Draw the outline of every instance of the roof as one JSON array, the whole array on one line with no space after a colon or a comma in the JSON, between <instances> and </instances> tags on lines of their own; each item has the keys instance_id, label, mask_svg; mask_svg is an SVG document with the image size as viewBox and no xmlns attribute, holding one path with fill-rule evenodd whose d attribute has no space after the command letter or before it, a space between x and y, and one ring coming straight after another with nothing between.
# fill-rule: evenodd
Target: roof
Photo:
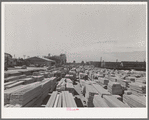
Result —
<instances>
[{"instance_id":1,"label":"roof","mask_svg":"<svg viewBox=\"0 0 149 120\"><path fill-rule=\"evenodd\" d=\"M37 58L47 61L51 62L55 62L55 61L50 59L38 57L34 56L36 57L32 57L25 59L27 60L33 58Z\"/></svg>"}]
</instances>

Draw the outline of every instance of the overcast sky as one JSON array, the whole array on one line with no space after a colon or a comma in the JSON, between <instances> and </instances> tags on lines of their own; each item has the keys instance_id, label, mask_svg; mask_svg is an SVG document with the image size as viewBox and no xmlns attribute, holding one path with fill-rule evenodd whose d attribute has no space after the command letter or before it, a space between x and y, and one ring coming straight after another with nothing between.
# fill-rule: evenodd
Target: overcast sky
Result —
<instances>
[{"instance_id":1,"label":"overcast sky","mask_svg":"<svg viewBox=\"0 0 149 120\"><path fill-rule=\"evenodd\" d=\"M128 52L141 51L139 52L146 51L146 5L103 5L99 4L93 5L78 4L73 5L63 4L56 5L48 4L39 5L35 4L30 5L16 4L6 4L5 7L5 52L9 53L16 57L23 57L23 55L30 56L41 56L48 55L49 52L52 55L58 55L64 52L67 56L67 61L71 62L76 59L76 62L93 60L95 61L99 61L101 56L105 61L115 61L116 59L123 60L133 60L132 55L130 58ZM145 60L141 56L137 56L134 60ZM123 52L127 53L124 58Z\"/></svg>"}]
</instances>

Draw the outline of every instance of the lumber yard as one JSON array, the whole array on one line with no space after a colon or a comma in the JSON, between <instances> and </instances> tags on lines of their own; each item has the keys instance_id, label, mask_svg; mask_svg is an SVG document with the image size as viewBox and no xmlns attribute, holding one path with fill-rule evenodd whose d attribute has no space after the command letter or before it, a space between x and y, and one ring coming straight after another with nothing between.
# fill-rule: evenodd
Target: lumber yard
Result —
<instances>
[{"instance_id":1,"label":"lumber yard","mask_svg":"<svg viewBox=\"0 0 149 120\"><path fill-rule=\"evenodd\" d=\"M98 68L88 65L80 66L82 65L75 66L65 65L65 66L48 69L40 69L24 70L16 72L9 73L5 73L4 84L4 105L6 108L15 107L44 107L48 108L52 107L57 108L66 108L86 107L107 108L112 107L110 108L116 107L135 108L146 107L146 75L144 71L135 71L119 70L103 68Z\"/></svg>"}]
</instances>

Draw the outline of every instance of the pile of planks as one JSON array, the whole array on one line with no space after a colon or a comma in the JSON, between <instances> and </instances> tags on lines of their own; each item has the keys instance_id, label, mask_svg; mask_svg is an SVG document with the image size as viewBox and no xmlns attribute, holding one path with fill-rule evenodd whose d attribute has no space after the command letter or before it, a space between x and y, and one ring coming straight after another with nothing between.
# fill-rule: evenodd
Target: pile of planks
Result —
<instances>
[{"instance_id":1,"label":"pile of planks","mask_svg":"<svg viewBox=\"0 0 149 120\"><path fill-rule=\"evenodd\" d=\"M104 98L103 98L99 95L94 95L93 103L94 107L109 107L107 103L105 102Z\"/></svg>"},{"instance_id":2,"label":"pile of planks","mask_svg":"<svg viewBox=\"0 0 149 120\"><path fill-rule=\"evenodd\" d=\"M146 107L146 97L144 96L138 96L131 94L130 95L124 94L123 97L123 102L127 103L130 107Z\"/></svg>"},{"instance_id":3,"label":"pile of planks","mask_svg":"<svg viewBox=\"0 0 149 120\"><path fill-rule=\"evenodd\" d=\"M23 107L27 107L34 106L35 103L38 102L40 101L38 101L42 94L42 87L40 82L36 82L34 83L33 83L26 85L20 89L12 93L11 92L10 99L10 104L14 105L18 104ZM41 105L41 100L40 103Z\"/></svg>"},{"instance_id":4,"label":"pile of planks","mask_svg":"<svg viewBox=\"0 0 149 120\"><path fill-rule=\"evenodd\" d=\"M65 91L66 78L62 78L58 83L56 89L58 92L63 91Z\"/></svg>"},{"instance_id":5,"label":"pile of planks","mask_svg":"<svg viewBox=\"0 0 149 120\"><path fill-rule=\"evenodd\" d=\"M72 83L73 82L67 82L66 85L66 90L73 94L74 96L74 87Z\"/></svg>"},{"instance_id":6,"label":"pile of planks","mask_svg":"<svg viewBox=\"0 0 149 120\"><path fill-rule=\"evenodd\" d=\"M88 108L89 107L94 107L93 101L94 95L97 95L98 93L95 88L91 85L86 84L85 87L85 96Z\"/></svg>"},{"instance_id":7,"label":"pile of planks","mask_svg":"<svg viewBox=\"0 0 149 120\"><path fill-rule=\"evenodd\" d=\"M7 84L4 84L4 89L8 89L21 85L25 84L24 83L24 81L10 81L12 82L7 82Z\"/></svg>"},{"instance_id":8,"label":"pile of planks","mask_svg":"<svg viewBox=\"0 0 149 120\"><path fill-rule=\"evenodd\" d=\"M109 107L130 107L128 105L123 103L123 102L119 100L115 97L112 95L104 95L103 98L104 98L106 102Z\"/></svg>"},{"instance_id":9,"label":"pile of planks","mask_svg":"<svg viewBox=\"0 0 149 120\"><path fill-rule=\"evenodd\" d=\"M77 107L77 106L73 97L72 94L67 91L63 91L59 93L56 91L54 91L51 95L51 96L46 105L46 107Z\"/></svg>"},{"instance_id":10,"label":"pile of planks","mask_svg":"<svg viewBox=\"0 0 149 120\"><path fill-rule=\"evenodd\" d=\"M111 94L116 95L121 95L123 92L121 84L117 82L109 82L108 85L108 90Z\"/></svg>"},{"instance_id":11,"label":"pile of planks","mask_svg":"<svg viewBox=\"0 0 149 120\"><path fill-rule=\"evenodd\" d=\"M50 76L48 72L44 71L39 71L39 74L44 76L44 78L49 78Z\"/></svg>"},{"instance_id":12,"label":"pile of planks","mask_svg":"<svg viewBox=\"0 0 149 120\"><path fill-rule=\"evenodd\" d=\"M74 80L74 76L69 74L67 74L66 73L65 78L70 78L68 79Z\"/></svg>"},{"instance_id":13,"label":"pile of planks","mask_svg":"<svg viewBox=\"0 0 149 120\"><path fill-rule=\"evenodd\" d=\"M136 80L136 78L134 77L126 77L126 80L130 80L131 82L135 82Z\"/></svg>"},{"instance_id":14,"label":"pile of planks","mask_svg":"<svg viewBox=\"0 0 149 120\"><path fill-rule=\"evenodd\" d=\"M137 82L133 83L130 83L129 86L131 90L132 93L139 96L147 94L146 93L146 84L141 83Z\"/></svg>"},{"instance_id":15,"label":"pile of planks","mask_svg":"<svg viewBox=\"0 0 149 120\"><path fill-rule=\"evenodd\" d=\"M18 76L14 76L8 77L4 79L4 82L8 82L18 80L18 79L25 78L27 76L25 75L20 75Z\"/></svg>"},{"instance_id":16,"label":"pile of planks","mask_svg":"<svg viewBox=\"0 0 149 120\"><path fill-rule=\"evenodd\" d=\"M141 78L136 78L136 82L137 82L141 83L146 84L146 77L139 77Z\"/></svg>"},{"instance_id":17,"label":"pile of planks","mask_svg":"<svg viewBox=\"0 0 149 120\"><path fill-rule=\"evenodd\" d=\"M35 79L35 81L41 81L45 78L44 77L43 75L38 75L40 76L33 76L31 77Z\"/></svg>"},{"instance_id":18,"label":"pile of planks","mask_svg":"<svg viewBox=\"0 0 149 120\"><path fill-rule=\"evenodd\" d=\"M35 82L35 79L33 78L23 78L18 80L24 82L25 85L28 84Z\"/></svg>"},{"instance_id":19,"label":"pile of planks","mask_svg":"<svg viewBox=\"0 0 149 120\"><path fill-rule=\"evenodd\" d=\"M92 85L97 91L100 96L103 97L103 95L111 95L110 92L109 92L100 85L96 84L92 84Z\"/></svg>"},{"instance_id":20,"label":"pile of planks","mask_svg":"<svg viewBox=\"0 0 149 120\"><path fill-rule=\"evenodd\" d=\"M88 78L88 74L84 73L79 73L79 79L83 79L87 80Z\"/></svg>"},{"instance_id":21,"label":"pile of planks","mask_svg":"<svg viewBox=\"0 0 149 120\"><path fill-rule=\"evenodd\" d=\"M98 83L103 86L104 85L106 85L107 86L109 82L109 80L104 78L98 77Z\"/></svg>"},{"instance_id":22,"label":"pile of planks","mask_svg":"<svg viewBox=\"0 0 149 120\"><path fill-rule=\"evenodd\" d=\"M56 78L54 77L50 78L46 78L41 82L42 88L42 100L44 100L48 94L53 80L54 79Z\"/></svg>"}]
</instances>

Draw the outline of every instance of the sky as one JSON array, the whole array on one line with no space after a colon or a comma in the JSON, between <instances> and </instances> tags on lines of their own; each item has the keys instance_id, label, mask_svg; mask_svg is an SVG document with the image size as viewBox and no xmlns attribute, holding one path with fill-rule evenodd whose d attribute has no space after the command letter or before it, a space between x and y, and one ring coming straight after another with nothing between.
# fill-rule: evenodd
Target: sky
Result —
<instances>
[{"instance_id":1,"label":"sky","mask_svg":"<svg viewBox=\"0 0 149 120\"><path fill-rule=\"evenodd\" d=\"M5 32L4 30L5 40L4 51L16 57L23 57L23 55L32 57L33 56L45 56L49 54L54 55L59 55L62 53L66 54L68 63L74 60L77 62L86 61L100 61L101 56L104 61L116 61L117 58L120 61L130 60L139 61L143 61L146 57L146 4L134 4L127 5L119 4L120 5L114 4L77 4L5 4L5 11L4 24Z\"/></svg>"}]
</instances>

